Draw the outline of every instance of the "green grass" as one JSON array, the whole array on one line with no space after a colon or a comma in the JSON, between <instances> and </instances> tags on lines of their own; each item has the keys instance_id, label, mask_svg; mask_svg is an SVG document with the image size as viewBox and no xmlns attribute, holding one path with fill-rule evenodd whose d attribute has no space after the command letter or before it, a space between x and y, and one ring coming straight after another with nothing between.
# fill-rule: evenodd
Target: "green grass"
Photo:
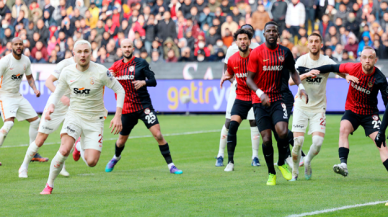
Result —
<instances>
[{"instance_id":1,"label":"green grass","mask_svg":"<svg viewBox=\"0 0 388 217\"><path fill-rule=\"evenodd\" d=\"M71 175L67 178L59 176L56 181L53 195L39 195L46 183L49 171L49 163L30 163L28 179L18 179L18 170L23 160L27 147L16 147L28 143L28 122L16 122L0 151L0 161L4 164L0 168L0 216L283 216L369 202L388 200L386 191L387 173L380 160L379 153L370 139L365 137L362 127L350 138L349 176L345 178L332 172L332 166L338 162L338 140L340 116L330 115L327 119L327 133L321 152L312 162L313 178L309 182L303 179L304 169L300 168L301 179L296 182L287 182L278 171L277 186L265 186L268 176L261 148L259 152L262 167L251 167L251 147L249 126L248 122L243 122L238 133L238 142L235 155L235 172L228 173L214 166L219 143L220 130L224 121L224 115L185 116L161 115L159 119L163 134L216 130L218 131L198 134L164 136L169 143L174 163L185 172L181 175L171 175L153 137L135 138L128 141L121 160L112 173L104 173L104 167L114 154L115 136L108 132L109 120L105 122L104 146L98 166L91 168L87 167L83 161L75 162L70 157L66 162L66 166ZM363 207L329 213L322 216L387 216L388 207L381 204L373 206ZM41 155L52 158L59 148L59 144L43 146L39 151ZM138 125L132 132L132 136L151 135L140 121ZM59 142L59 131L49 137L47 143ZM311 141L311 136L306 136L304 150L307 154Z\"/></svg>"}]
</instances>

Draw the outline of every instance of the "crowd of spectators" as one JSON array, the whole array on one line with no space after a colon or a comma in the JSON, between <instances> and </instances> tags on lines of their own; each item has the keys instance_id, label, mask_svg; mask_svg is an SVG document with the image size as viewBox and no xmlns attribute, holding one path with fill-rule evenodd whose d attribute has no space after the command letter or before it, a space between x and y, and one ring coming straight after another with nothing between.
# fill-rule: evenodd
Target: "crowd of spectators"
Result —
<instances>
[{"instance_id":1,"label":"crowd of spectators","mask_svg":"<svg viewBox=\"0 0 388 217\"><path fill-rule=\"evenodd\" d=\"M134 41L134 55L142 58L149 62L221 61L225 56L227 48L233 43L233 34L241 25L250 24L256 29L252 42L264 43L263 31L265 23L271 20L278 22L280 34L280 43L291 50L295 58L308 52L307 37L309 33L316 31L322 35L324 45L322 52L337 61L355 60L365 45L374 47L379 59L388 59L388 0L257 0L65 0L0 0L0 23L1 57L12 51L11 41L13 37L21 37L25 46L24 54L29 57L33 63L57 63L63 59L70 57L75 41L82 38L92 42L92 60L101 63L112 63L122 58L120 47L120 40L126 37Z\"/></svg>"}]
</instances>

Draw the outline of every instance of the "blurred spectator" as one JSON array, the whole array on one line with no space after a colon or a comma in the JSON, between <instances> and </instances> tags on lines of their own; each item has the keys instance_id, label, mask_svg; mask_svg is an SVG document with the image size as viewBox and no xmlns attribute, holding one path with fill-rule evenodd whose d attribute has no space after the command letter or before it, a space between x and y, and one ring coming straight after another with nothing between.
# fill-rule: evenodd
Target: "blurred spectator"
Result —
<instances>
[{"instance_id":1,"label":"blurred spectator","mask_svg":"<svg viewBox=\"0 0 388 217\"><path fill-rule=\"evenodd\" d=\"M190 12L190 13L185 16L186 19L190 19L194 21L199 21L199 17L200 17L198 13L198 9L195 6L191 7Z\"/></svg>"},{"instance_id":2,"label":"blurred spectator","mask_svg":"<svg viewBox=\"0 0 388 217\"><path fill-rule=\"evenodd\" d=\"M111 18L108 18L106 22L105 28L105 32L111 33L109 34L113 37L115 37L116 36L118 32L118 28L113 22Z\"/></svg>"},{"instance_id":3,"label":"blurred spectator","mask_svg":"<svg viewBox=\"0 0 388 217\"><path fill-rule=\"evenodd\" d=\"M37 51L35 54L35 57L32 61L32 63L39 63L44 64L42 63L47 63L47 61L43 58L42 53L41 51Z\"/></svg>"},{"instance_id":4,"label":"blurred spectator","mask_svg":"<svg viewBox=\"0 0 388 217\"><path fill-rule=\"evenodd\" d=\"M22 9L24 12L24 18L28 19L29 17L29 10L27 6L21 1L23 0L15 0L15 4L12 8L12 16L13 18L17 18L19 15L19 13Z\"/></svg>"},{"instance_id":5,"label":"blurred spectator","mask_svg":"<svg viewBox=\"0 0 388 217\"><path fill-rule=\"evenodd\" d=\"M327 5L325 13L326 14L328 15L330 20L333 21L334 21L335 17L336 13L337 15L337 10L335 9L333 5Z\"/></svg>"},{"instance_id":6,"label":"blurred spectator","mask_svg":"<svg viewBox=\"0 0 388 217\"><path fill-rule=\"evenodd\" d=\"M367 31L362 34L362 39L360 41L359 46L358 44L357 56L361 56L360 55L365 46L372 46L373 44L372 40L371 39L370 33Z\"/></svg>"},{"instance_id":7,"label":"blurred spectator","mask_svg":"<svg viewBox=\"0 0 388 217\"><path fill-rule=\"evenodd\" d=\"M195 6L195 8L196 6L199 12L205 11L204 10L204 9L207 5L204 0L196 0L194 4ZM210 12L210 9L209 10Z\"/></svg>"},{"instance_id":8,"label":"blurred spectator","mask_svg":"<svg viewBox=\"0 0 388 217\"><path fill-rule=\"evenodd\" d=\"M23 52L23 54L29 58L32 63L32 61L33 57L32 59L31 54L29 48L25 48Z\"/></svg>"},{"instance_id":9,"label":"blurred spectator","mask_svg":"<svg viewBox=\"0 0 388 217\"><path fill-rule=\"evenodd\" d=\"M380 5L380 10L378 12L377 17L376 17L378 21L384 20L383 19L383 17L385 13L388 13L388 2L386 1L382 1Z\"/></svg>"},{"instance_id":10,"label":"blurred spectator","mask_svg":"<svg viewBox=\"0 0 388 217\"><path fill-rule=\"evenodd\" d=\"M75 10L78 9L80 14L86 14L84 13L88 10L87 9L84 5L84 1L82 0L76 0L75 6Z\"/></svg>"},{"instance_id":11,"label":"blurred spectator","mask_svg":"<svg viewBox=\"0 0 388 217\"><path fill-rule=\"evenodd\" d=\"M329 47L327 49L326 47L325 53L326 57L327 55L328 57L336 62L338 62L338 58L337 60L334 56L333 58L332 52L333 53L332 49Z\"/></svg>"},{"instance_id":12,"label":"blurred spectator","mask_svg":"<svg viewBox=\"0 0 388 217\"><path fill-rule=\"evenodd\" d=\"M98 56L98 47L99 47L97 42L93 41L91 43L92 56L91 60L95 62L97 60ZM118 50L120 50L119 48Z\"/></svg>"},{"instance_id":13,"label":"blurred spectator","mask_svg":"<svg viewBox=\"0 0 388 217\"><path fill-rule=\"evenodd\" d=\"M160 59L160 55L158 51L153 51L152 54L151 63L162 63L163 61L161 57Z\"/></svg>"},{"instance_id":14,"label":"blurred spectator","mask_svg":"<svg viewBox=\"0 0 388 217\"><path fill-rule=\"evenodd\" d=\"M337 59L340 63L342 61L343 51L343 46L340 44L338 44L338 46L337 44L333 53L333 57Z\"/></svg>"},{"instance_id":15,"label":"blurred spectator","mask_svg":"<svg viewBox=\"0 0 388 217\"><path fill-rule=\"evenodd\" d=\"M108 32L104 32L103 35L100 45L101 47L105 47L108 43L111 37L110 33Z\"/></svg>"},{"instance_id":16,"label":"blurred spectator","mask_svg":"<svg viewBox=\"0 0 388 217\"><path fill-rule=\"evenodd\" d=\"M293 0L289 3L286 15L286 19L285 20L287 29L289 29L289 32L294 36L298 34L299 28L304 26L306 17L306 14L304 5L298 0Z\"/></svg>"},{"instance_id":17,"label":"blurred spectator","mask_svg":"<svg viewBox=\"0 0 388 217\"><path fill-rule=\"evenodd\" d=\"M184 0L183 4L181 4L180 10L182 11L183 15L187 15L190 14L190 10L193 5L191 0Z\"/></svg>"},{"instance_id":18,"label":"blurred spectator","mask_svg":"<svg viewBox=\"0 0 388 217\"><path fill-rule=\"evenodd\" d=\"M198 53L201 51L203 51L205 56L208 57L210 56L210 51L208 47L205 47L205 42L202 40L198 42L198 45L194 51L194 56L198 56Z\"/></svg>"},{"instance_id":19,"label":"blurred spectator","mask_svg":"<svg viewBox=\"0 0 388 217\"><path fill-rule=\"evenodd\" d=\"M305 14L306 18L305 21L304 28L309 29L309 21L311 25L312 30L314 26L315 17L316 5L316 1L312 0L300 0L300 2L304 5L305 9Z\"/></svg>"},{"instance_id":20,"label":"blurred spectator","mask_svg":"<svg viewBox=\"0 0 388 217\"><path fill-rule=\"evenodd\" d=\"M206 57L205 52L204 50L198 50L197 55L196 61L201 62L207 61L208 58Z\"/></svg>"},{"instance_id":21,"label":"blurred spectator","mask_svg":"<svg viewBox=\"0 0 388 217\"><path fill-rule=\"evenodd\" d=\"M7 5L5 5L4 1L0 1L0 15L1 17L5 17L6 13L6 12L10 11L10 10Z\"/></svg>"},{"instance_id":22,"label":"blurred spectator","mask_svg":"<svg viewBox=\"0 0 388 217\"><path fill-rule=\"evenodd\" d=\"M210 45L208 44L214 45L216 44L218 40L222 40L220 36L216 34L216 31L215 27L210 27L209 31L209 35L206 40L206 46Z\"/></svg>"},{"instance_id":23,"label":"blurred spectator","mask_svg":"<svg viewBox=\"0 0 388 217\"><path fill-rule=\"evenodd\" d=\"M170 8L169 10L171 14L171 18L174 20L177 20L177 14L181 6L181 3L177 0L172 0L168 6ZM144 10L143 13L145 13Z\"/></svg>"},{"instance_id":24,"label":"blurred spectator","mask_svg":"<svg viewBox=\"0 0 388 217\"><path fill-rule=\"evenodd\" d=\"M60 59L58 59L57 54L57 53L54 49L51 53L51 55L49 57L47 62L49 63L56 64L60 62Z\"/></svg>"},{"instance_id":25,"label":"blurred spectator","mask_svg":"<svg viewBox=\"0 0 388 217\"><path fill-rule=\"evenodd\" d=\"M380 38L384 32L383 30L377 22L376 22L372 24L372 27L370 31L371 38L373 41L377 38Z\"/></svg>"},{"instance_id":26,"label":"blurred spectator","mask_svg":"<svg viewBox=\"0 0 388 217\"><path fill-rule=\"evenodd\" d=\"M331 26L328 30L328 32L325 36L324 39L324 43L326 46L328 42L330 42L332 37L340 38L340 36L335 26Z\"/></svg>"},{"instance_id":27,"label":"blurred spectator","mask_svg":"<svg viewBox=\"0 0 388 217\"><path fill-rule=\"evenodd\" d=\"M220 24L221 21L222 23L225 22L225 17L223 12L222 11L221 7L217 7L216 9L216 13L215 11L214 15L212 23L213 21L213 26L215 21L214 21L215 19L219 20L215 22L218 22L219 24L216 25L219 25Z\"/></svg>"},{"instance_id":28,"label":"blurred spectator","mask_svg":"<svg viewBox=\"0 0 388 217\"><path fill-rule=\"evenodd\" d=\"M144 61L145 59L147 63L150 63L151 62L151 58L148 56L148 52L144 49L143 48L140 52L140 58L144 59Z\"/></svg>"},{"instance_id":29,"label":"blurred spectator","mask_svg":"<svg viewBox=\"0 0 388 217\"><path fill-rule=\"evenodd\" d=\"M335 21L339 18L344 21L345 21L345 24L348 17L349 12L347 10L346 6L344 4L340 4L339 9L335 15L334 18Z\"/></svg>"},{"instance_id":30,"label":"blurred spectator","mask_svg":"<svg viewBox=\"0 0 388 217\"><path fill-rule=\"evenodd\" d=\"M231 15L228 15L226 18L226 22L221 25L221 35L222 37L231 36L232 38L234 38L230 35L234 32L238 30L238 25L237 23L233 21L233 19ZM229 35L226 35L227 31L225 30L228 29L229 31Z\"/></svg>"},{"instance_id":31,"label":"blurred spectator","mask_svg":"<svg viewBox=\"0 0 388 217\"><path fill-rule=\"evenodd\" d=\"M298 46L294 46L291 51L292 54L295 61L299 58L300 54L299 55L299 51L297 47Z\"/></svg>"},{"instance_id":32,"label":"blurred spectator","mask_svg":"<svg viewBox=\"0 0 388 217\"><path fill-rule=\"evenodd\" d=\"M354 13L349 13L347 21L345 25L346 30L347 30L354 33L356 36L359 35L360 29L360 23L357 21L355 16Z\"/></svg>"},{"instance_id":33,"label":"blurred spectator","mask_svg":"<svg viewBox=\"0 0 388 217\"><path fill-rule=\"evenodd\" d=\"M347 51L343 51L342 56L342 61L349 61L350 59L349 60L349 55Z\"/></svg>"},{"instance_id":34,"label":"blurred spectator","mask_svg":"<svg viewBox=\"0 0 388 217\"><path fill-rule=\"evenodd\" d=\"M51 24L54 24L55 22L53 18L51 16L50 11L49 9L45 9L43 13L43 20L46 27L49 28Z\"/></svg>"},{"instance_id":35,"label":"blurred spectator","mask_svg":"<svg viewBox=\"0 0 388 217\"><path fill-rule=\"evenodd\" d=\"M116 61L115 54L116 56L115 46L109 43L108 43L106 47L106 55L107 53L106 62L109 63L114 63Z\"/></svg>"},{"instance_id":36,"label":"blurred spectator","mask_svg":"<svg viewBox=\"0 0 388 217\"><path fill-rule=\"evenodd\" d=\"M18 24L24 24L22 25L26 28L28 26L29 22L27 18L24 18L24 12L22 9L19 13L19 15L15 20L13 24L14 28L15 26L15 29Z\"/></svg>"},{"instance_id":37,"label":"blurred spectator","mask_svg":"<svg viewBox=\"0 0 388 217\"><path fill-rule=\"evenodd\" d=\"M11 42L13 38L13 36L10 28L6 28L4 31L4 36L1 40L1 44L2 46L6 46L8 42Z\"/></svg>"},{"instance_id":38,"label":"blurred spectator","mask_svg":"<svg viewBox=\"0 0 388 217\"><path fill-rule=\"evenodd\" d=\"M356 36L352 33L349 33L348 41L346 45L345 46L345 50L349 52L349 56L355 56L353 57L357 58L357 53L358 45ZM350 55L350 53L351 51L353 55Z\"/></svg>"},{"instance_id":39,"label":"blurred spectator","mask_svg":"<svg viewBox=\"0 0 388 217\"><path fill-rule=\"evenodd\" d=\"M291 51L294 46L289 40L288 38L284 38L282 41L282 45L290 49Z\"/></svg>"},{"instance_id":40,"label":"blurred spectator","mask_svg":"<svg viewBox=\"0 0 388 217\"><path fill-rule=\"evenodd\" d=\"M272 17L273 20L278 24L279 28L279 32L282 32L285 27L285 19L287 11L287 7L288 7L287 3L282 0L275 0L272 5L270 13L271 13Z\"/></svg>"},{"instance_id":41,"label":"blurred spectator","mask_svg":"<svg viewBox=\"0 0 388 217\"><path fill-rule=\"evenodd\" d=\"M214 17L214 13L212 13L210 12L210 8L206 6L203 8L203 12L200 15L198 20L201 25L201 27L202 29L204 24L208 24L210 26L212 25ZM202 1L204 0L199 0Z\"/></svg>"},{"instance_id":42,"label":"blurred spectator","mask_svg":"<svg viewBox=\"0 0 388 217\"><path fill-rule=\"evenodd\" d=\"M221 6L221 4L215 0L209 0L208 3L209 1L208 6L209 8L212 13L215 13L216 9L216 8Z\"/></svg>"},{"instance_id":43,"label":"blurred spectator","mask_svg":"<svg viewBox=\"0 0 388 217\"><path fill-rule=\"evenodd\" d=\"M233 37L231 31L228 29L226 29L225 32L225 36L223 37L222 38L224 45L228 47L232 45L233 41Z\"/></svg>"},{"instance_id":44,"label":"blurred spectator","mask_svg":"<svg viewBox=\"0 0 388 217\"><path fill-rule=\"evenodd\" d=\"M319 0L317 1L318 3L318 7L316 13L317 18L320 20L322 20L322 18L325 13L328 6L328 5L333 6L335 5L335 1L333 0Z\"/></svg>"},{"instance_id":45,"label":"blurred spectator","mask_svg":"<svg viewBox=\"0 0 388 217\"><path fill-rule=\"evenodd\" d=\"M52 36L49 42L47 47L47 51L48 55L51 55L51 52L56 49L55 48L55 47L57 43L57 40L55 36Z\"/></svg>"},{"instance_id":46,"label":"blurred spectator","mask_svg":"<svg viewBox=\"0 0 388 217\"><path fill-rule=\"evenodd\" d=\"M306 37L302 37L299 41L297 46L296 46L298 49L300 55L303 55L309 52L309 50L307 46L307 39Z\"/></svg>"},{"instance_id":47,"label":"blurred spectator","mask_svg":"<svg viewBox=\"0 0 388 217\"><path fill-rule=\"evenodd\" d=\"M167 38L163 44L163 47L164 59L167 59L168 57L168 52L171 50L175 51L174 52L174 57L180 58L179 57L179 51L178 47L171 38Z\"/></svg>"},{"instance_id":48,"label":"blurred spectator","mask_svg":"<svg viewBox=\"0 0 388 217\"><path fill-rule=\"evenodd\" d=\"M330 20L328 15L326 14L325 13L322 17L322 21L319 25L319 31L322 37L325 38L325 35L328 33L331 26L334 26L333 22Z\"/></svg>"},{"instance_id":49,"label":"blurred spectator","mask_svg":"<svg viewBox=\"0 0 388 217\"><path fill-rule=\"evenodd\" d=\"M260 37L260 41L265 43L265 39L263 34L264 32L264 28L265 24L271 20L269 15L267 11L265 11L264 4L263 6L262 4L258 6L257 11L254 12L252 16L252 25L255 30L255 36L256 36Z\"/></svg>"},{"instance_id":50,"label":"blurred spectator","mask_svg":"<svg viewBox=\"0 0 388 217\"><path fill-rule=\"evenodd\" d=\"M239 23L239 22L243 17L238 8L239 7L233 7L232 13L231 17L232 16L234 22Z\"/></svg>"},{"instance_id":51,"label":"blurred spectator","mask_svg":"<svg viewBox=\"0 0 388 217\"><path fill-rule=\"evenodd\" d=\"M5 48L1 54L1 56L5 56L5 53L8 51L12 52L12 43L10 42L8 42L5 47Z\"/></svg>"},{"instance_id":52,"label":"blurred spectator","mask_svg":"<svg viewBox=\"0 0 388 217\"><path fill-rule=\"evenodd\" d=\"M178 62L192 62L193 60L193 58L191 56L191 51L189 47L186 47L182 49L181 56L178 60Z\"/></svg>"},{"instance_id":53,"label":"blurred spectator","mask_svg":"<svg viewBox=\"0 0 388 217\"><path fill-rule=\"evenodd\" d=\"M164 20L161 20L158 25L157 28L157 38L158 38L160 42L164 42L168 37L170 37L174 40L175 40L177 39L177 35L174 20L173 22L170 16L170 11L169 13L168 11L164 13Z\"/></svg>"},{"instance_id":54,"label":"blurred spectator","mask_svg":"<svg viewBox=\"0 0 388 217\"><path fill-rule=\"evenodd\" d=\"M231 12L231 6L229 2L229 0L222 0L220 7L223 13L226 14L230 14Z\"/></svg>"},{"instance_id":55,"label":"blurred spectator","mask_svg":"<svg viewBox=\"0 0 388 217\"><path fill-rule=\"evenodd\" d=\"M107 58L106 51L105 47L101 47L100 49L99 47L98 55L99 55L96 61L96 62L101 64L105 63Z\"/></svg>"},{"instance_id":56,"label":"blurred spectator","mask_svg":"<svg viewBox=\"0 0 388 217\"><path fill-rule=\"evenodd\" d=\"M167 51L167 58L165 58L166 60L166 62L178 62L178 60L175 54L175 51L171 49Z\"/></svg>"},{"instance_id":57,"label":"blurred spectator","mask_svg":"<svg viewBox=\"0 0 388 217\"><path fill-rule=\"evenodd\" d=\"M48 40L50 35L49 31L45 25L44 26L44 22L41 18L39 21L38 19L37 25L36 32L38 32L40 36L40 38L45 45L47 45L47 40ZM71 34L69 32L69 36L72 36L73 31Z\"/></svg>"}]
</instances>

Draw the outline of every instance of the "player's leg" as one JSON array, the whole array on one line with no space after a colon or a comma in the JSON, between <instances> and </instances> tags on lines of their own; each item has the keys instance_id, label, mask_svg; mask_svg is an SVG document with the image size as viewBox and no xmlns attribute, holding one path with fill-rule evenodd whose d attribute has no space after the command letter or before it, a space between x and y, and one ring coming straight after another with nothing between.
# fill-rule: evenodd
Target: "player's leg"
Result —
<instances>
[{"instance_id":1,"label":"player's leg","mask_svg":"<svg viewBox=\"0 0 388 217\"><path fill-rule=\"evenodd\" d=\"M232 115L231 119L230 126L228 133L227 140L228 162L228 163L224 171L229 172L234 170L234 154L237 143L237 131L239 126L242 121L242 118L238 115Z\"/></svg>"},{"instance_id":2,"label":"player's leg","mask_svg":"<svg viewBox=\"0 0 388 217\"><path fill-rule=\"evenodd\" d=\"M48 137L48 134L43 133L39 132L35 140L31 143L30 144L26 152L26 154L23 162L19 169L19 178L26 178L28 177L27 173L29 164L32 159L36 154L37 153L39 148L43 145L45 141Z\"/></svg>"},{"instance_id":3,"label":"player's leg","mask_svg":"<svg viewBox=\"0 0 388 217\"><path fill-rule=\"evenodd\" d=\"M10 117L10 118L5 119L2 127L0 130L0 148L4 142L5 139L7 135L10 131L12 128L14 124L14 119L15 119L14 117ZM3 114L3 113L4 112L0 113Z\"/></svg>"},{"instance_id":4,"label":"player's leg","mask_svg":"<svg viewBox=\"0 0 388 217\"><path fill-rule=\"evenodd\" d=\"M292 168L293 168L293 163L292 159L291 150L289 146L287 146L287 155L288 157L286 159L287 164ZM285 103L286 105L288 117L289 121L290 119L293 107L294 101L293 99L292 101ZM294 147L294 136L293 132L295 131L288 130L288 136L287 134L288 142L291 146L292 147ZM305 154L302 149L301 151L301 155L299 165L299 167L303 166L303 159L305 156ZM295 114L295 110L294 108L294 112ZM295 119L295 115L294 113L294 117Z\"/></svg>"},{"instance_id":5,"label":"player's leg","mask_svg":"<svg viewBox=\"0 0 388 217\"><path fill-rule=\"evenodd\" d=\"M259 131L255 120L250 120L249 117L249 113L248 116L249 121L250 125L251 133L252 153L252 161L251 165L254 166L261 166L259 159L258 152L258 150L260 146L260 133ZM252 112L253 114L253 111Z\"/></svg>"},{"instance_id":6,"label":"player's leg","mask_svg":"<svg viewBox=\"0 0 388 217\"><path fill-rule=\"evenodd\" d=\"M365 130L365 134L367 135L374 141L379 129L380 129L381 121L379 116L377 115L373 115L371 119L370 116L363 118L363 121L362 126L363 126ZM376 144L376 146L379 151L381 160L383 164L387 171L388 171L388 147L381 145L380 149Z\"/></svg>"},{"instance_id":7,"label":"player's leg","mask_svg":"<svg viewBox=\"0 0 388 217\"><path fill-rule=\"evenodd\" d=\"M230 119L231 117L227 118L226 117L225 123L222 128L221 133L219 147L219 152L218 152L215 166L218 167L224 166L223 162L224 156L225 146L226 148L227 142L227 137L230 125L231 119ZM230 113L229 114L230 116Z\"/></svg>"},{"instance_id":8,"label":"player's leg","mask_svg":"<svg viewBox=\"0 0 388 217\"><path fill-rule=\"evenodd\" d=\"M388 171L388 147L383 145L382 144L380 148L376 145L377 149L378 148L380 155L381 160L383 164L387 171ZM368 136L373 140L371 141L374 141L376 136L378 132L374 132Z\"/></svg>"},{"instance_id":9,"label":"player's leg","mask_svg":"<svg viewBox=\"0 0 388 217\"><path fill-rule=\"evenodd\" d=\"M39 123L40 123L40 119L37 115L36 117L29 119L25 119L30 123L29 132L30 144L34 141L38 133ZM39 152L38 154L37 152L34 157L33 156L32 161L42 162L46 162L50 159L40 156Z\"/></svg>"}]
</instances>

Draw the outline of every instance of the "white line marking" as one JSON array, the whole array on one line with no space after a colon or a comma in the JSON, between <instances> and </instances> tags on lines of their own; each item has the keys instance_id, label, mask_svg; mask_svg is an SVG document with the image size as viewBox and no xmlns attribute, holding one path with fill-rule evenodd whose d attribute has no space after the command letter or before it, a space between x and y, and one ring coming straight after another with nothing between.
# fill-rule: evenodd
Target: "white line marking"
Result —
<instances>
[{"instance_id":1,"label":"white line marking","mask_svg":"<svg viewBox=\"0 0 388 217\"><path fill-rule=\"evenodd\" d=\"M375 202L371 202L362 204L350 205L336 208L328 209L317 211L305 213L300 214L296 214L288 216L289 217L300 217L314 215L325 213L333 212L341 210L350 209L359 207L375 205L385 203L387 203L388 201L377 201Z\"/></svg>"},{"instance_id":2,"label":"white line marking","mask_svg":"<svg viewBox=\"0 0 388 217\"><path fill-rule=\"evenodd\" d=\"M222 131L219 129L215 129L217 130L209 130L197 131L178 133L165 134L162 136L174 136L189 135L196 134L211 133L218 132ZM151 135L144 135L142 136L131 136L127 139L132 139L147 138L154 137ZM3 146L2 147L2 148L6 148L21 147L25 147L30 145L28 144L19 144L21 145ZM56 142L54 142L44 143L45 146L48 145L60 144L60 141ZM117 140L117 136L116 138L112 138L104 139L104 141L108 141ZM249 128L247 128L239 128L239 130L245 130Z\"/></svg>"}]
</instances>

